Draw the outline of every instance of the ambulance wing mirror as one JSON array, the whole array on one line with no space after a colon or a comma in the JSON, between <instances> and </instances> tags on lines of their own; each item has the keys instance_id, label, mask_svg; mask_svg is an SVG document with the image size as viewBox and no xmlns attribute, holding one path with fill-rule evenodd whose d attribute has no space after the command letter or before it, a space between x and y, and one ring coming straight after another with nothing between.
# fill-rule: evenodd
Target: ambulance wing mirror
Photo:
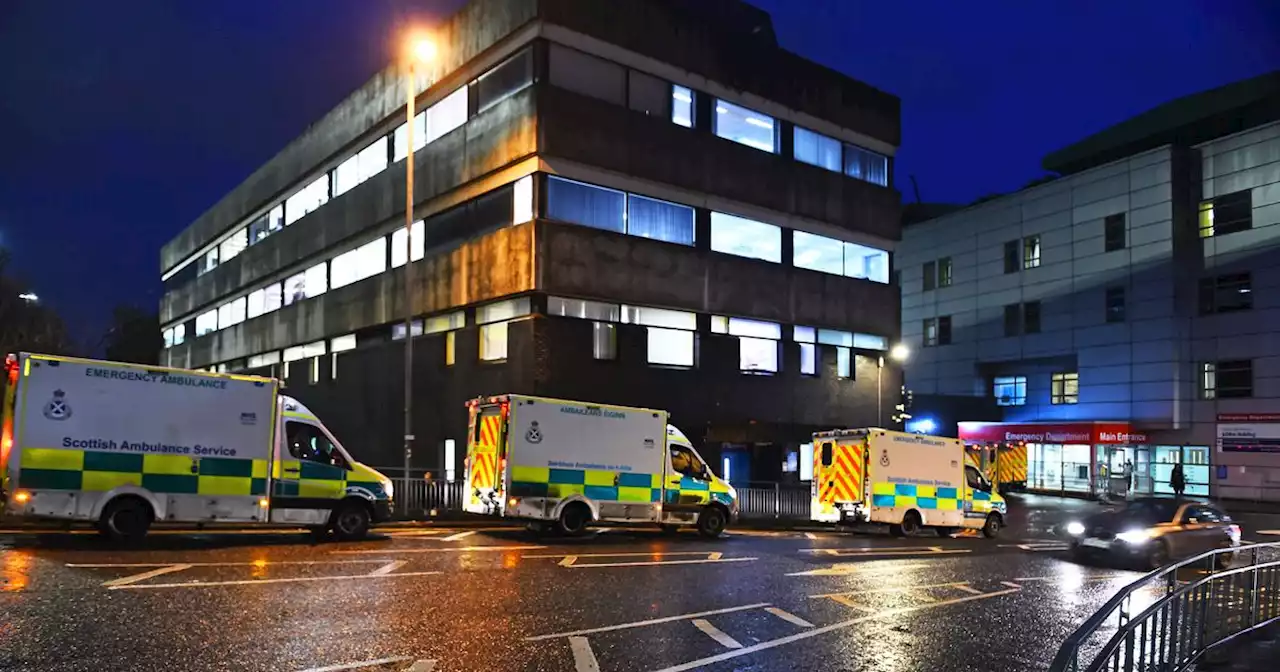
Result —
<instances>
[{"instance_id":1,"label":"ambulance wing mirror","mask_svg":"<svg viewBox=\"0 0 1280 672\"><path fill-rule=\"evenodd\" d=\"M831 466L833 462L833 443L829 442L825 442L822 446L821 453L821 461L823 466Z\"/></svg>"}]
</instances>

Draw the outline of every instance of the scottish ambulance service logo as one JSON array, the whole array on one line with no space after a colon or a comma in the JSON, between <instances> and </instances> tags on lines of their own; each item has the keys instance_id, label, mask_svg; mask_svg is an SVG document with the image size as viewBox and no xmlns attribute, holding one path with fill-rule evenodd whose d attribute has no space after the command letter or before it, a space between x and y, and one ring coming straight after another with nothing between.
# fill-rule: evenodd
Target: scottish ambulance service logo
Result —
<instances>
[{"instance_id":1,"label":"scottish ambulance service logo","mask_svg":"<svg viewBox=\"0 0 1280 672\"><path fill-rule=\"evenodd\" d=\"M64 390L54 390L53 396L48 403L44 406L43 413L47 419L59 421L67 419L72 416L72 409L66 399Z\"/></svg>"},{"instance_id":2,"label":"scottish ambulance service logo","mask_svg":"<svg viewBox=\"0 0 1280 672\"><path fill-rule=\"evenodd\" d=\"M541 442L543 437L537 421L532 421L526 433L526 441L530 443L536 444Z\"/></svg>"},{"instance_id":3,"label":"scottish ambulance service logo","mask_svg":"<svg viewBox=\"0 0 1280 672\"><path fill-rule=\"evenodd\" d=\"M889 455L887 449L882 449L880 459L880 465L886 467L890 466L890 462Z\"/></svg>"}]
</instances>

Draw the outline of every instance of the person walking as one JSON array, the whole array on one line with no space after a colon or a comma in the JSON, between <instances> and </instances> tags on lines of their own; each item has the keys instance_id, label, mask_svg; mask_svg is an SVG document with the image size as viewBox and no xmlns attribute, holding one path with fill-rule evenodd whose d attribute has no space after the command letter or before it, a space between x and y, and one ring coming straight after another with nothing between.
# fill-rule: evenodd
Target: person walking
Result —
<instances>
[{"instance_id":1,"label":"person walking","mask_svg":"<svg viewBox=\"0 0 1280 672\"><path fill-rule=\"evenodd\" d=\"M1134 465L1130 460L1126 459L1123 466L1123 475L1125 483L1125 493L1126 497L1131 496L1134 489L1135 481Z\"/></svg>"},{"instance_id":2,"label":"person walking","mask_svg":"<svg viewBox=\"0 0 1280 672\"><path fill-rule=\"evenodd\" d=\"M1185 476L1182 464L1178 463L1174 465L1171 475L1170 484L1177 498L1181 498L1185 490Z\"/></svg>"}]
</instances>

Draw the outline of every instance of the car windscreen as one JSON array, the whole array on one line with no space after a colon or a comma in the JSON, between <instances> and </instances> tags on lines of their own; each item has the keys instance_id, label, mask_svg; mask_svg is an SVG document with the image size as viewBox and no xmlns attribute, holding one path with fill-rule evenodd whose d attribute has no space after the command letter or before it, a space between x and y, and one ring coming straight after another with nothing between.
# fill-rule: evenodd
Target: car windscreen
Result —
<instances>
[{"instance_id":1,"label":"car windscreen","mask_svg":"<svg viewBox=\"0 0 1280 672\"><path fill-rule=\"evenodd\" d=\"M1171 521L1178 507L1171 502L1149 501L1137 501L1129 504L1121 513L1123 518L1137 522L1152 524Z\"/></svg>"}]
</instances>

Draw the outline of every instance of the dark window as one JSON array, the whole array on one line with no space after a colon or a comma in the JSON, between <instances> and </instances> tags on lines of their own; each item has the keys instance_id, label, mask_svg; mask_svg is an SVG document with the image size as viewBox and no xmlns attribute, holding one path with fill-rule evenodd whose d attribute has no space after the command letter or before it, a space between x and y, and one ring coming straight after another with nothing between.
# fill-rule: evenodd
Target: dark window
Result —
<instances>
[{"instance_id":1,"label":"dark window","mask_svg":"<svg viewBox=\"0 0 1280 672\"><path fill-rule=\"evenodd\" d=\"M1020 241L1015 240L1006 242L1004 246L1004 273L1008 274L1017 272L1020 268L1019 251L1020 245Z\"/></svg>"},{"instance_id":2,"label":"dark window","mask_svg":"<svg viewBox=\"0 0 1280 672\"><path fill-rule=\"evenodd\" d=\"M1124 249L1127 244L1127 239L1126 218L1124 213L1118 213L1106 217L1104 221L1104 243L1106 252L1114 251Z\"/></svg>"},{"instance_id":3,"label":"dark window","mask_svg":"<svg viewBox=\"0 0 1280 672\"><path fill-rule=\"evenodd\" d=\"M1105 301L1106 321L1110 323L1123 322L1126 318L1126 293L1124 287L1111 287L1106 290Z\"/></svg>"},{"instance_id":4,"label":"dark window","mask_svg":"<svg viewBox=\"0 0 1280 672\"><path fill-rule=\"evenodd\" d=\"M1004 336L1016 336L1021 333L1022 313L1020 304L1011 304L1004 307Z\"/></svg>"},{"instance_id":5,"label":"dark window","mask_svg":"<svg viewBox=\"0 0 1280 672\"><path fill-rule=\"evenodd\" d=\"M692 246L694 242L695 232L695 213L692 207L644 197L631 194L627 199L627 233L631 235Z\"/></svg>"},{"instance_id":6,"label":"dark window","mask_svg":"<svg viewBox=\"0 0 1280 672\"><path fill-rule=\"evenodd\" d=\"M938 324L937 339L938 345L950 345L952 340L951 316L942 316L938 318Z\"/></svg>"},{"instance_id":7,"label":"dark window","mask_svg":"<svg viewBox=\"0 0 1280 672\"><path fill-rule=\"evenodd\" d=\"M923 290L927 291L935 289L936 285L936 263L932 261L923 264Z\"/></svg>"},{"instance_id":8,"label":"dark window","mask_svg":"<svg viewBox=\"0 0 1280 672\"><path fill-rule=\"evenodd\" d=\"M568 180L548 175L547 188L547 214L549 218L621 233L625 232L625 193Z\"/></svg>"},{"instance_id":9,"label":"dark window","mask_svg":"<svg viewBox=\"0 0 1280 672\"><path fill-rule=\"evenodd\" d=\"M1201 279L1199 287L1200 313L1205 314L1223 313L1250 310L1252 305L1251 275L1247 273L1236 273Z\"/></svg>"},{"instance_id":10,"label":"dark window","mask_svg":"<svg viewBox=\"0 0 1280 672\"><path fill-rule=\"evenodd\" d=\"M1210 362L1203 364L1201 373L1202 377L1202 395L1204 399L1225 398L1245 398L1253 396L1253 379L1252 360L1225 360L1227 361Z\"/></svg>"},{"instance_id":11,"label":"dark window","mask_svg":"<svg viewBox=\"0 0 1280 672\"><path fill-rule=\"evenodd\" d=\"M476 112L481 112L507 96L516 92L531 84L533 79L533 61L530 49L526 49L479 77L475 84Z\"/></svg>"},{"instance_id":12,"label":"dark window","mask_svg":"<svg viewBox=\"0 0 1280 672\"><path fill-rule=\"evenodd\" d=\"M948 287L952 285L952 260L948 257L938 260L937 265L937 287Z\"/></svg>"},{"instance_id":13,"label":"dark window","mask_svg":"<svg viewBox=\"0 0 1280 672\"><path fill-rule=\"evenodd\" d=\"M637 71L630 71L628 78L628 104L630 109L665 120L670 118L672 97L670 84L665 81Z\"/></svg>"},{"instance_id":14,"label":"dark window","mask_svg":"<svg viewBox=\"0 0 1280 672\"><path fill-rule=\"evenodd\" d=\"M1207 237L1222 235L1247 230L1252 227L1252 189L1240 191L1223 195L1201 203L1199 227L1201 237Z\"/></svg>"},{"instance_id":15,"label":"dark window","mask_svg":"<svg viewBox=\"0 0 1280 672\"><path fill-rule=\"evenodd\" d=\"M938 341L937 322L936 318L928 318L923 320L922 328L923 332L923 346L927 347L937 345Z\"/></svg>"},{"instance_id":16,"label":"dark window","mask_svg":"<svg viewBox=\"0 0 1280 672\"><path fill-rule=\"evenodd\" d=\"M626 72L624 68L612 62L552 43L548 54L549 80L552 85L620 105L626 102Z\"/></svg>"},{"instance_id":17,"label":"dark window","mask_svg":"<svg viewBox=\"0 0 1280 672\"><path fill-rule=\"evenodd\" d=\"M1023 305L1023 311L1024 333L1028 334L1039 333L1041 330L1041 305L1039 301L1027 302Z\"/></svg>"}]
</instances>

